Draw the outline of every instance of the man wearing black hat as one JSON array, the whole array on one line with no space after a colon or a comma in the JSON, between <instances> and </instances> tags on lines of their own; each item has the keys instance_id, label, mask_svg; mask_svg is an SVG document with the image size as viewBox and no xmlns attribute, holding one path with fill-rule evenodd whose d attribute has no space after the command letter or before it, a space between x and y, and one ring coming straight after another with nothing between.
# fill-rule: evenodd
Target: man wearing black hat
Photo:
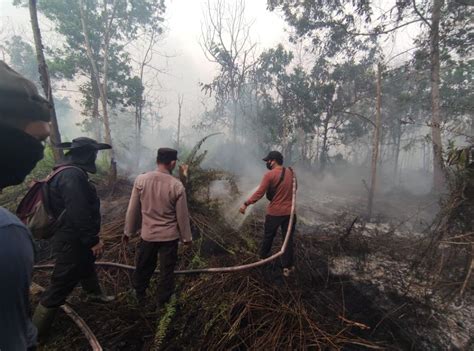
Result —
<instances>
[{"instance_id":1,"label":"man wearing black hat","mask_svg":"<svg viewBox=\"0 0 474 351\"><path fill-rule=\"evenodd\" d=\"M52 179L49 184L49 198L51 210L59 223L53 237L53 248L56 258L56 263L51 279L51 283L44 293L33 317L33 321L37 328L40 337L48 333L59 306L63 304L74 288L80 283L88 299L99 302L107 302L112 301L113 297L104 295L100 286L95 269L95 259L103 253L103 243L99 236L101 223L100 202L94 186L89 180L88 173L96 173L96 160L98 151L112 148L107 144L101 144L92 139L85 137L79 137L70 142L60 144L56 147L67 150L64 161L53 169L63 168Z\"/></svg>"},{"instance_id":2,"label":"man wearing black hat","mask_svg":"<svg viewBox=\"0 0 474 351\"><path fill-rule=\"evenodd\" d=\"M150 280L157 265L157 256L160 255L160 279L158 283L158 291L157 302L159 307L168 301L174 291L174 270L177 260L178 243L190 244L192 240L185 189L181 182L171 174L176 165L177 157L177 151L169 148L159 148L157 156L157 170L140 175L136 178L127 211L123 239L124 243L128 243L129 238L141 228L141 239L135 271L133 277L133 284L139 304L144 304Z\"/></svg>"},{"instance_id":3,"label":"man wearing black hat","mask_svg":"<svg viewBox=\"0 0 474 351\"><path fill-rule=\"evenodd\" d=\"M269 171L264 176L258 189L240 208L240 212L244 215L248 206L255 203L259 200L266 194L267 198L270 202L267 208L264 229L264 236L260 250L260 258L263 259L269 257L273 241L279 227L281 227L283 238L286 235L290 221L293 193L293 178L294 176L292 168L283 168L283 155L277 151L272 151L262 160L266 162L266 166ZM291 230L289 234L290 236L287 248L282 257L283 275L288 277L294 269L293 248L293 238L296 222L296 215Z\"/></svg>"},{"instance_id":4,"label":"man wearing black hat","mask_svg":"<svg viewBox=\"0 0 474 351\"><path fill-rule=\"evenodd\" d=\"M35 166L37 162L43 158L43 141L49 136L50 106L47 100L40 96L34 84L13 70L0 60L0 191L8 186L20 184ZM30 232L18 218L4 208L0 208L0 350L20 350L33 349L36 344L36 329L31 322L30 314L29 291L34 261L34 252L33 243Z\"/></svg>"}]
</instances>

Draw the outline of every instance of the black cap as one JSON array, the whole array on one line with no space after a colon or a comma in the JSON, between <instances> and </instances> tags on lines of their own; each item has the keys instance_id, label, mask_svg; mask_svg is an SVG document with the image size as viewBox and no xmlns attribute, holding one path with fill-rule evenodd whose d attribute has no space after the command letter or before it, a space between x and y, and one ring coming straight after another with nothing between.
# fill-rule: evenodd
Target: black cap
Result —
<instances>
[{"instance_id":1,"label":"black cap","mask_svg":"<svg viewBox=\"0 0 474 351\"><path fill-rule=\"evenodd\" d=\"M83 148L90 148L96 150L100 150L109 149L113 148L108 144L103 143L99 143L95 140L87 137L80 137L72 140L72 142L65 142L55 145L56 148L69 150Z\"/></svg>"},{"instance_id":2,"label":"black cap","mask_svg":"<svg viewBox=\"0 0 474 351\"><path fill-rule=\"evenodd\" d=\"M46 99L39 95L38 91L34 83L30 81L12 69L4 62L0 60L0 117L4 118L36 121L34 120L49 122L51 118L51 105Z\"/></svg>"},{"instance_id":3,"label":"black cap","mask_svg":"<svg viewBox=\"0 0 474 351\"><path fill-rule=\"evenodd\" d=\"M264 158L263 157L263 161L268 162L266 161L274 160L282 164L283 162L283 155L278 151L270 151L268 155Z\"/></svg>"},{"instance_id":4,"label":"black cap","mask_svg":"<svg viewBox=\"0 0 474 351\"><path fill-rule=\"evenodd\" d=\"M158 162L167 163L177 160L178 151L174 149L168 148L159 148L157 154L157 160Z\"/></svg>"}]
</instances>

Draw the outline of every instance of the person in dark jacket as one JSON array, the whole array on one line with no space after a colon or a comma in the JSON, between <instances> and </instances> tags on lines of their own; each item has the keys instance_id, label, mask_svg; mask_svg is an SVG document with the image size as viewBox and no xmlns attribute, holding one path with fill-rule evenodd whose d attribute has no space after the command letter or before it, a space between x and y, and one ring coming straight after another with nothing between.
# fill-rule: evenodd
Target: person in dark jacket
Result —
<instances>
[{"instance_id":1,"label":"person in dark jacket","mask_svg":"<svg viewBox=\"0 0 474 351\"><path fill-rule=\"evenodd\" d=\"M49 198L51 210L59 223L53 237L53 248L56 258L56 263L51 279L51 283L44 293L33 317L33 321L38 329L38 335L42 337L48 333L59 306L65 303L66 299L75 287L80 283L88 299L99 302L107 302L112 301L113 297L104 295L100 286L95 268L95 259L103 253L103 243L99 236L101 222L100 203L95 187L89 180L88 173L96 173L96 161L98 150L111 149L110 145L98 143L92 139L84 137L74 139L71 143L63 143L57 146L70 151L65 155L65 161L55 167L65 168L55 175L49 184Z\"/></svg>"},{"instance_id":2,"label":"person in dark jacket","mask_svg":"<svg viewBox=\"0 0 474 351\"><path fill-rule=\"evenodd\" d=\"M50 105L47 100L40 96L34 84L13 70L0 60L0 191L8 186L20 184L35 166L37 162L43 158L43 141L50 135ZM2 285L0 291L0 351L12 351L34 349L36 345L36 329L31 322L29 298L29 289L31 282L34 260L34 249L31 234L24 224L16 216L0 206L0 281Z\"/></svg>"}]
</instances>

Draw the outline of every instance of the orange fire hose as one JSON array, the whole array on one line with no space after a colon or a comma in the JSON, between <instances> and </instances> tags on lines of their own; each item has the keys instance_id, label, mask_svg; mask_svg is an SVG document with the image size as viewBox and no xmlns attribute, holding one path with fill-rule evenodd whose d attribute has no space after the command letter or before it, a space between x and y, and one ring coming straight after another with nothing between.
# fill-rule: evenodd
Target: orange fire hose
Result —
<instances>
[{"instance_id":1,"label":"orange fire hose","mask_svg":"<svg viewBox=\"0 0 474 351\"><path fill-rule=\"evenodd\" d=\"M296 187L297 181L293 172L292 193L292 202L290 220L283 244L279 251L267 258L254 262L242 265L233 266L227 267L205 268L200 269L180 270L173 272L176 274L190 274L213 273L227 273L241 271L261 266L273 261L283 255L288 245L295 217ZM95 266L110 267L114 267L129 270L135 270L134 266L111 262L97 261ZM43 265L35 265L34 268L39 269L54 268L54 264L47 264ZM158 271L154 272L158 274Z\"/></svg>"}]
</instances>

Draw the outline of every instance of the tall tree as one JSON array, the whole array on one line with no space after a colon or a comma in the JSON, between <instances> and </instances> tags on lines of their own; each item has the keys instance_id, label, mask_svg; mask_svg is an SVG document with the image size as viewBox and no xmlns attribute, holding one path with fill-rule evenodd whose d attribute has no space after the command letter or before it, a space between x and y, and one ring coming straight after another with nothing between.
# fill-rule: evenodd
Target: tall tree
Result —
<instances>
[{"instance_id":1,"label":"tall tree","mask_svg":"<svg viewBox=\"0 0 474 351\"><path fill-rule=\"evenodd\" d=\"M321 56L343 60L340 55L357 60L363 50L369 53L373 51L379 38L416 24L421 26L420 36L412 43L423 50L428 42L428 57L431 86L431 140L434 153L433 172L434 188L439 191L444 185L441 129L442 122L440 105L443 98L440 94L440 66L454 54L460 57L466 56L466 48L472 40L472 27L469 23L472 19L472 6L456 0L421 0L384 2L382 9L372 2L363 0L349 1L329 1L268 0L270 10L278 8L282 10L286 19L296 30L296 37L309 37L313 42L315 51ZM444 51L440 49L440 44L444 45Z\"/></svg>"},{"instance_id":2,"label":"tall tree","mask_svg":"<svg viewBox=\"0 0 474 351\"><path fill-rule=\"evenodd\" d=\"M61 143L61 136L59 130L54 102L54 100L49 73L44 54L41 33L39 26L37 12L36 0L29 0L29 10L35 45L38 64L38 69L44 93L50 104L51 116L51 134L50 138L53 144L57 144ZM63 154L61 150L53 147L52 149L55 160L58 161L62 158Z\"/></svg>"},{"instance_id":3,"label":"tall tree","mask_svg":"<svg viewBox=\"0 0 474 351\"><path fill-rule=\"evenodd\" d=\"M39 11L52 21L58 33L64 36L65 41L61 48L54 50L52 64L55 73L64 78L71 79L82 75L89 80L81 84L81 91L83 95L83 104L86 113L92 113L96 136L100 136L103 129L106 142L113 142L113 128L110 111L120 108L126 108L135 103L140 103L141 98L132 100L131 96L144 89L137 86L138 80L133 77L130 56L126 46L132 43L148 29L160 27L163 21L162 15L165 11L164 0L82 0L75 2L66 2L58 0L42 0L39 5ZM104 124L102 128L98 124Z\"/></svg>"},{"instance_id":4,"label":"tall tree","mask_svg":"<svg viewBox=\"0 0 474 351\"><path fill-rule=\"evenodd\" d=\"M103 62L102 81L98 66L98 65L93 55L91 43L89 37L89 30L86 20L84 0L80 0L80 17L86 50L92 70L92 76L97 85L102 106L102 113L105 131L105 142L113 146L112 140L110 124L108 112L108 91L107 87L110 39L112 35L112 25L115 19L117 6L117 1L113 1L110 17L108 13L108 5L105 0L103 4L103 19L105 22L105 28L103 46ZM113 147L110 151L111 157L111 180L115 180L117 175L116 164Z\"/></svg>"},{"instance_id":5,"label":"tall tree","mask_svg":"<svg viewBox=\"0 0 474 351\"><path fill-rule=\"evenodd\" d=\"M380 134L381 128L381 98L382 94L381 89L381 66L382 65L378 64L377 71L376 84L377 88L376 107L376 115L374 131L373 144L372 158L371 167L371 181L369 190L368 209L368 217L370 218L372 214L373 207L373 203L377 185L377 165L379 157Z\"/></svg>"},{"instance_id":6,"label":"tall tree","mask_svg":"<svg viewBox=\"0 0 474 351\"><path fill-rule=\"evenodd\" d=\"M443 155L442 152L441 123L440 104L440 60L439 37L439 30L441 14L441 9L445 0L433 0L431 15L430 34L430 49L431 71L431 99L432 119L431 128L433 145L433 158L434 186L435 190L440 191L442 190L445 184ZM414 0L414 5L416 1Z\"/></svg>"},{"instance_id":7,"label":"tall tree","mask_svg":"<svg viewBox=\"0 0 474 351\"><path fill-rule=\"evenodd\" d=\"M211 2L207 0L205 11L204 21L202 25L202 37L201 44L204 52L209 61L217 63L220 68L220 72L211 83L203 85L203 89L210 93L215 92L217 103L217 108L224 112L230 107L230 123L234 145L237 139L238 129L239 103L246 79L254 63L252 56L256 45L251 41L250 34L252 23L248 21L246 17L245 0L239 0L231 2L221 0Z\"/></svg>"},{"instance_id":8,"label":"tall tree","mask_svg":"<svg viewBox=\"0 0 474 351\"><path fill-rule=\"evenodd\" d=\"M8 55L8 60L10 64L17 71L30 80L39 85L41 84L38 74L38 63L34 49L34 48L19 35L14 35L6 41L3 46L6 54ZM7 59L4 55L3 60L7 60Z\"/></svg>"},{"instance_id":9,"label":"tall tree","mask_svg":"<svg viewBox=\"0 0 474 351\"><path fill-rule=\"evenodd\" d=\"M184 95L182 94L178 94L178 118L177 135L176 146L179 151L180 143L181 126L182 108L184 100Z\"/></svg>"}]
</instances>

